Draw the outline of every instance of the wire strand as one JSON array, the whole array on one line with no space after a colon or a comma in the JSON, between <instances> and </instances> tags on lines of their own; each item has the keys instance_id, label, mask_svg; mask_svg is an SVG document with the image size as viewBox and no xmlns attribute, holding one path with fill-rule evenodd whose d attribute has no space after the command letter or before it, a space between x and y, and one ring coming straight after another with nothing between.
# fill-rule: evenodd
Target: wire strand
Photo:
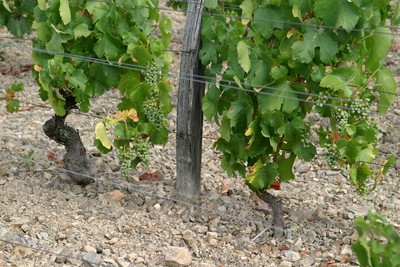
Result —
<instances>
[{"instance_id":1,"label":"wire strand","mask_svg":"<svg viewBox=\"0 0 400 267\"><path fill-rule=\"evenodd\" d=\"M207 16L211 17L213 16L217 16L225 18L242 20L243 19L250 21L255 21L271 23L278 24L284 24L288 25L310 27L317 28L335 31L358 32L372 33L379 34L389 34L386 32L382 32L374 30L363 29L353 28L346 28L326 25L316 24L309 24L301 22L293 22L282 20L266 19L262 19L248 18L239 16L217 13L210 11L202 11L203 16ZM90 0L93 2L109 4L142 8L155 9L174 12L195 13L195 12L188 11L177 9L151 6L147 5L139 5L131 3L113 2L109 1L95 0ZM387 28L394 31L400 30L400 27L382 25L381 28ZM199 3L192 1L187 1L187 3L195 4L196 6L200 5ZM400 33L392 32L391 34L395 35L399 35Z\"/></svg>"},{"instance_id":2,"label":"wire strand","mask_svg":"<svg viewBox=\"0 0 400 267\"><path fill-rule=\"evenodd\" d=\"M0 43L0 45L15 47L35 52L61 56L69 58L73 58L88 62L101 64L114 67L137 71L144 71L148 70L148 66L142 66L125 63L114 62L103 59L96 58L66 53L51 51L44 49L35 48L19 45L3 43ZM279 98L314 104L321 105L343 109L352 110L353 108L341 105L326 103L322 103L318 101L306 99L299 99L299 98L285 95L288 93L304 95L310 95L306 92L301 92L289 89L288 90L276 87L264 86L258 87L261 89L280 92L285 94L276 94L263 91L253 90L242 88L238 86L228 85L220 85L226 88L258 94L279 97ZM206 76L184 73L175 73L171 71L163 71L163 75L174 78L186 80L191 80L200 83L218 85L216 78L211 78ZM326 96L326 98L343 102L352 102L348 99L330 96ZM377 107L389 108L391 105L376 104ZM380 92L383 94L390 94L399 95L390 92ZM224 82L231 83L236 83L233 81L223 80ZM317 94L309 93L314 96L320 96ZM251 84L256 88L258 86ZM193 77L199 78L194 80ZM213 80L215 81L208 81Z\"/></svg>"}]
</instances>

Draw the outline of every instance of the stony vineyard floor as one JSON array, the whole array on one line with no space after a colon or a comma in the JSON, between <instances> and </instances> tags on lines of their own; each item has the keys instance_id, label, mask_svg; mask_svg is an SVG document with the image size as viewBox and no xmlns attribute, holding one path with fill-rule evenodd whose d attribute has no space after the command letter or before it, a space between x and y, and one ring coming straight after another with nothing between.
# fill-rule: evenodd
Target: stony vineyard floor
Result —
<instances>
[{"instance_id":1,"label":"stony vineyard floor","mask_svg":"<svg viewBox=\"0 0 400 267\"><path fill-rule=\"evenodd\" d=\"M87 116L72 114L67 122L78 129L97 169L95 177L98 181L84 188L70 183L65 173L57 164L62 158L64 152L62 147L49 140L42 131L42 123L53 115L51 110L37 105L42 103L37 95L37 87L28 71L21 67L31 63L29 51L18 48L4 48L0 55L0 81L1 91L12 81L24 82L27 90L21 97L25 103L20 113L10 114L5 111L5 101L0 102L0 238L0 243L0 267L22 266L180 266L187 263L193 266L358 266L350 245L358 238L353 226L355 216L363 215L369 210L375 210L386 217L400 230L400 193L398 189L399 167L391 169L376 191L364 198L358 196L346 177L337 171L328 170L323 159L319 156L312 163L296 162L295 169L297 179L284 186L283 190L275 193L284 199L287 229L285 239L277 240L271 237L271 211L266 205L256 200L240 178L228 178L219 166L219 155L212 149L212 142L218 134L217 126L205 122L202 173L202 201L195 206L169 200L175 196L175 137L172 130L167 146L155 146L152 154L153 164L149 167L142 167L125 180L120 178L115 154L100 156L93 145L94 127L101 117L113 114L115 107L113 98L118 96L114 91L93 100L91 112ZM381 127L381 150L400 155L400 105L398 101L385 117L378 117ZM179 50L183 32L184 16L173 13L174 23L174 50ZM394 70L399 81L399 49L393 49L387 62L388 66ZM157 171L163 178L161 182L139 182L139 174ZM9 36L6 32L0 31L0 41L30 46L29 42L18 41L3 38ZM175 129L176 109L170 116L170 130ZM175 53L174 71L179 71L179 53ZM34 162L23 158L34 150Z\"/></svg>"}]
</instances>

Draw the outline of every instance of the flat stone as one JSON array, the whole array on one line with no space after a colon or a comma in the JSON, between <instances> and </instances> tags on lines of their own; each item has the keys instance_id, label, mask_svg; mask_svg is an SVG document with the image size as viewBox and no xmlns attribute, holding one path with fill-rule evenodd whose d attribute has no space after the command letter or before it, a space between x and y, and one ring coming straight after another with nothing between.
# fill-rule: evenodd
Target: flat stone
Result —
<instances>
[{"instance_id":1,"label":"flat stone","mask_svg":"<svg viewBox=\"0 0 400 267\"><path fill-rule=\"evenodd\" d=\"M165 265L171 267L175 267L188 266L192 263L192 258L191 254L187 248L181 247L169 246L166 251L165 256Z\"/></svg>"},{"instance_id":2,"label":"flat stone","mask_svg":"<svg viewBox=\"0 0 400 267\"><path fill-rule=\"evenodd\" d=\"M207 241L210 242L210 240L215 239L218 237L218 233L214 232L207 232Z\"/></svg>"},{"instance_id":3,"label":"flat stone","mask_svg":"<svg viewBox=\"0 0 400 267\"><path fill-rule=\"evenodd\" d=\"M0 238L4 236L8 233L7 229L4 227L0 227Z\"/></svg>"},{"instance_id":4,"label":"flat stone","mask_svg":"<svg viewBox=\"0 0 400 267\"><path fill-rule=\"evenodd\" d=\"M76 195L81 194L83 191L82 186L78 185L74 185L72 188L72 193L74 193Z\"/></svg>"},{"instance_id":5,"label":"flat stone","mask_svg":"<svg viewBox=\"0 0 400 267\"><path fill-rule=\"evenodd\" d=\"M341 250L340 255L347 255L349 256L353 254L352 248L348 245L344 245L346 246L343 246Z\"/></svg>"},{"instance_id":6,"label":"flat stone","mask_svg":"<svg viewBox=\"0 0 400 267\"><path fill-rule=\"evenodd\" d=\"M87 252L93 252L91 251L96 252L97 251L95 247L94 249L94 247L89 245L85 245L83 248L84 251Z\"/></svg>"},{"instance_id":7,"label":"flat stone","mask_svg":"<svg viewBox=\"0 0 400 267\"><path fill-rule=\"evenodd\" d=\"M105 259L100 263L100 267L119 267L117 262L116 262L112 259Z\"/></svg>"},{"instance_id":8,"label":"flat stone","mask_svg":"<svg viewBox=\"0 0 400 267\"><path fill-rule=\"evenodd\" d=\"M191 246L196 243L196 237L194 233L190 230L185 230L182 234L183 239L187 245Z\"/></svg>"},{"instance_id":9,"label":"flat stone","mask_svg":"<svg viewBox=\"0 0 400 267\"><path fill-rule=\"evenodd\" d=\"M291 262L299 261L301 258L300 254L298 252L292 251L288 250L290 251L286 251L284 254L287 260Z\"/></svg>"},{"instance_id":10,"label":"flat stone","mask_svg":"<svg viewBox=\"0 0 400 267\"><path fill-rule=\"evenodd\" d=\"M355 205L347 207L346 208L347 210L351 212L357 216L365 216L370 210L374 211L375 210L374 208L369 206L364 206Z\"/></svg>"},{"instance_id":11,"label":"flat stone","mask_svg":"<svg viewBox=\"0 0 400 267\"><path fill-rule=\"evenodd\" d=\"M119 258L115 261L117 261L119 267L129 267L130 265L130 263L122 258Z\"/></svg>"},{"instance_id":12,"label":"flat stone","mask_svg":"<svg viewBox=\"0 0 400 267\"><path fill-rule=\"evenodd\" d=\"M17 219L14 221L10 223L12 225L17 227L21 227L22 225L27 224L29 223L29 219L25 218L21 218L23 219Z\"/></svg>"},{"instance_id":13,"label":"flat stone","mask_svg":"<svg viewBox=\"0 0 400 267\"><path fill-rule=\"evenodd\" d=\"M99 265L101 262L101 256L96 253L95 251L92 251L85 254L82 259L88 263L96 265Z\"/></svg>"},{"instance_id":14,"label":"flat stone","mask_svg":"<svg viewBox=\"0 0 400 267\"><path fill-rule=\"evenodd\" d=\"M288 261L283 261L277 266L280 267L292 267L293 266L292 262Z\"/></svg>"}]
</instances>

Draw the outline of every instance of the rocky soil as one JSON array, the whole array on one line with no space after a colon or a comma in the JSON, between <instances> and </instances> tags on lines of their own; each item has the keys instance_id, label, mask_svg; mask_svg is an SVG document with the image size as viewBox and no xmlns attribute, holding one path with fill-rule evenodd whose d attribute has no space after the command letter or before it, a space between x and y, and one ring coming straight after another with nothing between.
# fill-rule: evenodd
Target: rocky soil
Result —
<instances>
[{"instance_id":1,"label":"rocky soil","mask_svg":"<svg viewBox=\"0 0 400 267\"><path fill-rule=\"evenodd\" d=\"M30 64L30 50L16 46L30 47L30 42L9 39L10 35L3 30L0 34L0 43L13 45L3 47L0 53L0 89L2 94L12 81L17 81L25 83L26 91L18 97L23 101L22 111L12 114L6 113L4 99L0 104L0 267L15 266L204 266L358 266L356 258L351 249L351 244L358 238L353 226L355 216L363 215L372 210L379 212L399 229L400 219L399 164L389 172L376 191L364 198L358 196L346 177L337 171L328 170L320 155L311 163L297 162L295 166L297 180L284 185L284 189L275 193L284 199L287 229L285 239L277 240L272 237L271 212L268 206L256 200L240 178L228 178L219 166L219 155L212 148L212 142L218 134L217 127L205 122L202 173L202 200L196 205L189 205L175 201L175 130L176 110L170 115L170 140L166 146L156 146L152 153L153 164L148 167L141 167L126 180L120 178L118 164L115 154L100 155L93 145L94 125L114 112L117 93L112 91L92 101L92 108L89 114L72 114L68 119L70 124L79 130L96 170L95 183L85 187L72 184L60 165L64 152L63 148L47 138L42 131L42 124L52 116L52 110L43 105L37 94L37 87L29 71L24 71L23 65ZM398 101L386 116L378 118L382 129L381 150L400 155L400 106ZM172 49L179 50L183 32L184 17L173 14L175 31ZM395 45L387 63L395 72L400 82L399 51ZM163 179L157 182L141 182L138 176L147 172L158 172ZM176 57L174 71L179 72L179 53L174 53ZM27 159L30 153L34 156L32 162ZM171 96L175 102L175 93Z\"/></svg>"}]
</instances>

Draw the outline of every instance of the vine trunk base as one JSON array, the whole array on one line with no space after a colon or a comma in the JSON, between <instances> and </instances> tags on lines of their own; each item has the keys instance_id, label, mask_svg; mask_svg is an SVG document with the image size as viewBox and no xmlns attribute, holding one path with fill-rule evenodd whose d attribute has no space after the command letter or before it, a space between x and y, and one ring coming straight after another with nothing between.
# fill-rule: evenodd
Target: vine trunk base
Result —
<instances>
[{"instance_id":1,"label":"vine trunk base","mask_svg":"<svg viewBox=\"0 0 400 267\"><path fill-rule=\"evenodd\" d=\"M273 212L273 227L274 237L278 238L283 237L284 231L284 220L283 203L281 199L265 190L261 192L256 193L258 197L269 205Z\"/></svg>"},{"instance_id":2,"label":"vine trunk base","mask_svg":"<svg viewBox=\"0 0 400 267\"><path fill-rule=\"evenodd\" d=\"M66 153L64 156L64 166L67 171L70 178L77 184L83 185L87 185L93 182L93 180L90 175L90 171L91 167L88 159L86 154L86 150L82 142L78 131L69 126L65 124L65 120L68 114L68 111L74 107L66 107L66 115L60 116L55 115L44 124L43 129L46 135L51 139L55 141L60 144L64 145L66 149Z\"/></svg>"}]
</instances>

